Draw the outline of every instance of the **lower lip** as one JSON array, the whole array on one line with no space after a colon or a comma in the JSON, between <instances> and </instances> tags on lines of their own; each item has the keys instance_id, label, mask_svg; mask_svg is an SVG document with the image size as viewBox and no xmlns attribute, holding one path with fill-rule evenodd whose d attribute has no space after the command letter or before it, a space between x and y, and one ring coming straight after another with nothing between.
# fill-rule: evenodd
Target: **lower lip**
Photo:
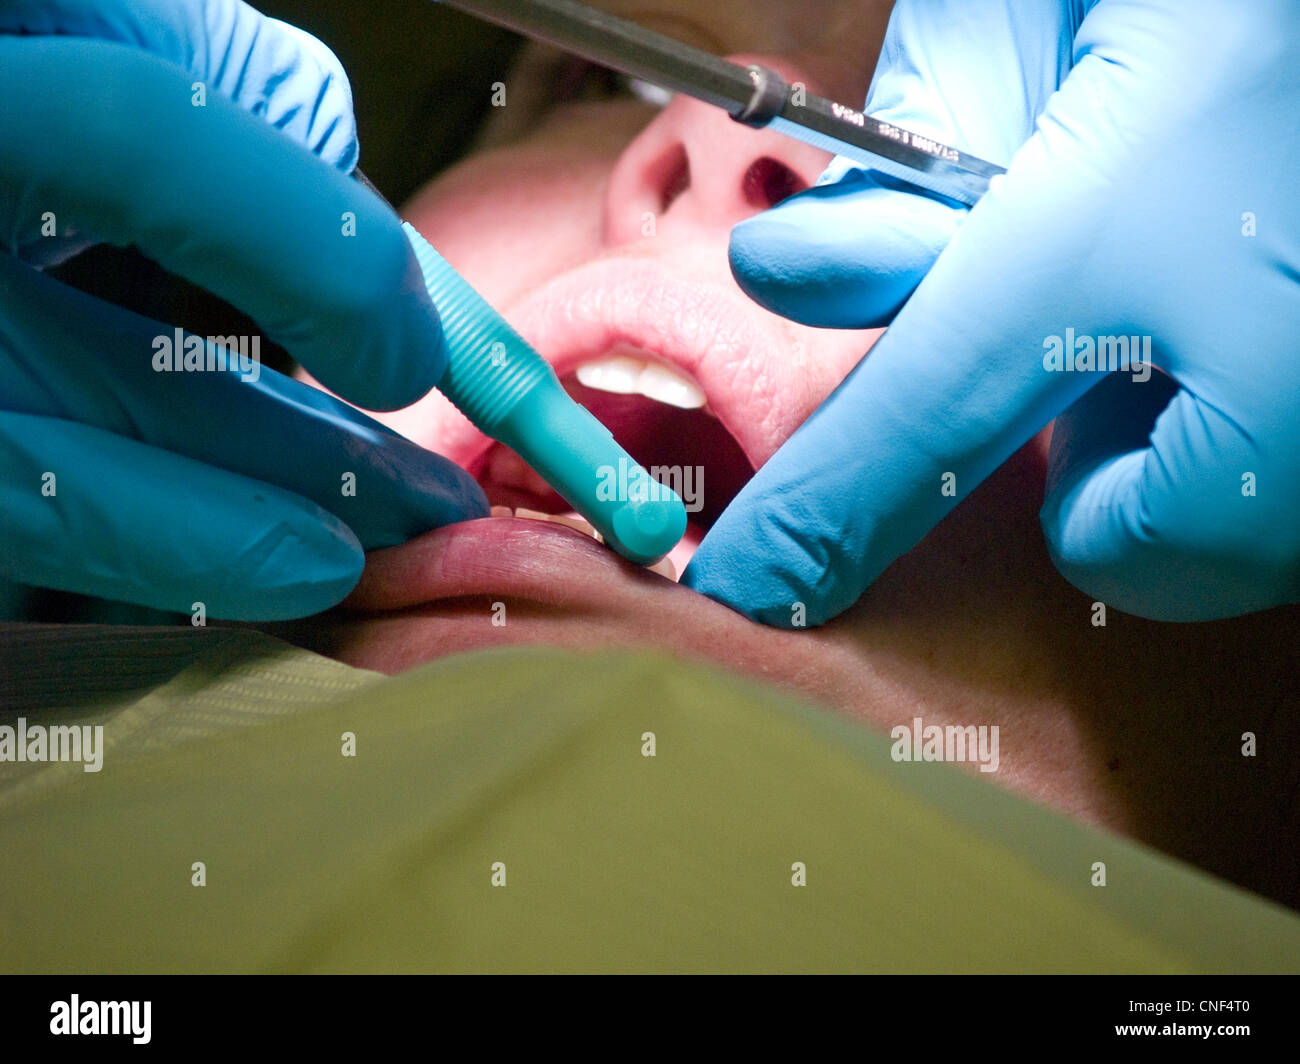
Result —
<instances>
[{"instance_id":1,"label":"lower lip","mask_svg":"<svg viewBox=\"0 0 1300 1064\"><path fill-rule=\"evenodd\" d=\"M569 609L593 609L609 603L613 596L636 587L665 587L671 583L663 577L625 560L581 531L552 522L532 519L496 517L455 524L431 532L408 544L371 553L364 578L346 604L357 608L391 610L425 606L440 600L487 594L523 598Z\"/></svg>"}]
</instances>

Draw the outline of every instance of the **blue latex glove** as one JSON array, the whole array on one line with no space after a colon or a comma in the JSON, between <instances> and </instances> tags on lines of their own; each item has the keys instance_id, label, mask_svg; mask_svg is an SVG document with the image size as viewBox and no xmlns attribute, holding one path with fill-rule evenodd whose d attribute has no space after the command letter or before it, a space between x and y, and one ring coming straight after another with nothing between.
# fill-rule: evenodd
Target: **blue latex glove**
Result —
<instances>
[{"instance_id":1,"label":"blue latex glove","mask_svg":"<svg viewBox=\"0 0 1300 1064\"><path fill-rule=\"evenodd\" d=\"M203 601L208 616L251 620L303 616L337 603L360 577L364 548L394 545L435 526L488 513L485 497L465 472L321 392L274 373L154 372L158 337L174 338L174 330L73 290L38 271L95 241L131 245L244 310L330 389L369 409L409 405L437 383L447 363L441 328L398 220L380 200L348 176L358 156L349 86L336 58L315 39L233 0L11 0L0 7L0 498L7 522L0 574L18 581L184 612ZM355 214L355 236L345 236L345 211Z\"/></svg>"},{"instance_id":2,"label":"blue latex glove","mask_svg":"<svg viewBox=\"0 0 1300 1064\"><path fill-rule=\"evenodd\" d=\"M1066 578L1090 595L1131 613L1169 621L1225 617L1300 600L1300 216L1294 180L1300 166L1300 11L1294 0L1110 0L1052 3L1041 0L898 0L865 109L1010 168L972 211L888 187L838 159L819 185L738 227L732 236L732 267L744 289L769 307L812 325L861 326L894 322L869 355L745 488L704 540L683 581L758 620L781 626L821 623L850 606L873 580L1039 429L1057 417L1042 522L1053 559ZM1155 364L1170 377L1049 370L1053 336L1064 349L1070 329L1078 337L1149 335Z\"/></svg>"}]
</instances>

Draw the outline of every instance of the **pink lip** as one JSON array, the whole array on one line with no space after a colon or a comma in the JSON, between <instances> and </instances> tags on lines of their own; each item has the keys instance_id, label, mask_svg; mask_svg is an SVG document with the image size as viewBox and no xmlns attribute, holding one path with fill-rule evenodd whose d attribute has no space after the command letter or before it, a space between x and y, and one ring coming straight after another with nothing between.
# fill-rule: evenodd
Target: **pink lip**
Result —
<instances>
[{"instance_id":1,"label":"pink lip","mask_svg":"<svg viewBox=\"0 0 1300 1064\"><path fill-rule=\"evenodd\" d=\"M640 348L697 379L710 406L756 467L768 458L796 426L808 388L788 325L727 288L732 282L693 277L688 281L656 260L626 253L571 269L502 309L509 322L550 362L559 377L623 344ZM564 609L620 608L648 593L657 601L702 600L663 577L640 570L581 533L545 522L494 518L442 528L402 547L376 553L349 605L361 610L416 610L424 616L458 610L457 603L486 592ZM469 467L492 443L460 416L444 428L438 449Z\"/></svg>"},{"instance_id":2,"label":"pink lip","mask_svg":"<svg viewBox=\"0 0 1300 1064\"><path fill-rule=\"evenodd\" d=\"M639 348L696 379L703 390L710 409L736 441L753 467L760 467L793 432L821 398L817 383L825 384L824 373L810 374L801 329L743 298L719 261L706 255L706 249L676 247L667 260L628 250L571 269L499 308L511 325L550 363L560 378L621 346ZM433 394L427 403L408 409L393 427L473 471L493 444L441 395Z\"/></svg>"},{"instance_id":3,"label":"pink lip","mask_svg":"<svg viewBox=\"0 0 1300 1064\"><path fill-rule=\"evenodd\" d=\"M787 357L795 341L782 338L783 322L732 294L718 281L684 281L668 272L658 261L626 256L596 261L567 272L513 304L506 313L513 326L551 363L559 377L623 344L644 349L698 380L710 407L756 467L766 460L795 426L784 424L783 411L801 404L782 401L802 390L797 359Z\"/></svg>"},{"instance_id":4,"label":"pink lip","mask_svg":"<svg viewBox=\"0 0 1300 1064\"><path fill-rule=\"evenodd\" d=\"M434 601L481 595L486 589L497 595L527 599L551 607L594 608L612 600L632 580L647 588L674 587L667 579L628 562L583 533L553 523L535 520L497 517L455 524L433 531L405 545L373 553L364 578L345 604L354 608L391 610L425 606Z\"/></svg>"},{"instance_id":5,"label":"pink lip","mask_svg":"<svg viewBox=\"0 0 1300 1064\"><path fill-rule=\"evenodd\" d=\"M723 655L732 667L781 682L780 662L803 662L807 635L760 628L734 612L658 575L633 565L579 532L550 523L508 518L491 518L439 528L404 545L371 553L361 582L336 613L337 623L326 638L332 656L393 674L433 658L495 646L532 643L575 648L651 644L681 656L704 659ZM856 690L852 678L833 665L813 678L816 695L829 695L835 682ZM491 619L502 606L506 608L500 627Z\"/></svg>"}]
</instances>

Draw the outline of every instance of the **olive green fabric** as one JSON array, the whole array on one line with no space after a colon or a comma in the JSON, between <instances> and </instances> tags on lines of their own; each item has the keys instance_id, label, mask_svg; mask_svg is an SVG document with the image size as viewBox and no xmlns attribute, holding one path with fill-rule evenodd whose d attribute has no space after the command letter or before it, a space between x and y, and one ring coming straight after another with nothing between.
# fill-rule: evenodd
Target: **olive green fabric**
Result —
<instances>
[{"instance_id":1,"label":"olive green fabric","mask_svg":"<svg viewBox=\"0 0 1300 1064\"><path fill-rule=\"evenodd\" d=\"M351 669L252 632L25 626L0 630L9 693L3 723L12 724L20 706L30 724L99 721L106 727L103 770L86 774L77 763L6 765L0 798L0 970L26 972L324 972L328 971L581 972L1180 972L1293 971L1300 967L1300 917L1142 847L1074 824L948 765L892 762L888 739L757 685L646 651L580 655L549 648L513 648L454 656L392 678ZM1091 886L1093 864L1105 862L1107 886ZM202 861L207 885L194 885L194 863Z\"/></svg>"}]
</instances>

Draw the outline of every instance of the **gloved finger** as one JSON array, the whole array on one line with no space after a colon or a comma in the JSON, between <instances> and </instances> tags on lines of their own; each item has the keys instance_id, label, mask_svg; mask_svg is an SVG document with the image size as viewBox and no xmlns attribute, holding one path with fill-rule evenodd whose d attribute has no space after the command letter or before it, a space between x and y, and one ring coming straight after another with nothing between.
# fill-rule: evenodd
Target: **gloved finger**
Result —
<instances>
[{"instance_id":1,"label":"gloved finger","mask_svg":"<svg viewBox=\"0 0 1300 1064\"><path fill-rule=\"evenodd\" d=\"M834 327L873 327L889 323L967 216L965 206L916 191L841 156L833 162L816 185L734 228L729 249L732 271L743 290L769 309L807 325ZM1073 39L1089 2L1049 3L1038 0L900 0L893 9L865 112L1004 166L1032 133L1035 120L1070 69Z\"/></svg>"},{"instance_id":2,"label":"gloved finger","mask_svg":"<svg viewBox=\"0 0 1300 1064\"><path fill-rule=\"evenodd\" d=\"M187 613L201 603L208 618L249 620L289 619L317 613L340 601L358 581L365 560L360 545L341 521L307 501L268 485L84 425L0 411L0 502L6 515L6 550L0 557L0 575L25 583Z\"/></svg>"},{"instance_id":3,"label":"gloved finger","mask_svg":"<svg viewBox=\"0 0 1300 1064\"><path fill-rule=\"evenodd\" d=\"M1076 401L1097 380L1095 359L1073 360L1074 349L1097 356L1119 334L1147 334L1157 361L1184 387L1156 426L1142 498L1127 510L1132 539L1140 542L1144 506L1161 512L1157 533L1182 561L1202 559L1201 573L1254 571L1269 597L1295 585L1278 567L1296 556L1294 443L1287 359L1295 294L1294 240L1285 222L1258 246L1237 236L1238 202L1271 201L1270 167L1292 156L1285 95L1275 87L1293 65L1288 6L1113 2L1095 6L1077 34L1078 60L1003 176L973 210L881 341L829 399L744 489L705 538L683 581L769 624L797 625L801 602L809 624L846 609L871 582L1037 430ZM1241 533L1193 511L1188 499L1217 499L1255 467L1289 505L1273 511L1280 529L1252 547ZM1057 556L1066 568L1088 553L1069 532L1082 510L1045 518L1063 530ZM1253 298L1277 313L1239 315L1240 345L1253 359L1234 359L1224 321ZM1122 486L1134 483L1123 457L1097 471ZM1225 129L1226 144L1201 135L1205 128ZM1270 371L1254 377L1245 369L1256 362ZM1185 496L1174 489L1182 477L1193 491ZM1234 569L1233 550L1247 561Z\"/></svg>"},{"instance_id":4,"label":"gloved finger","mask_svg":"<svg viewBox=\"0 0 1300 1064\"><path fill-rule=\"evenodd\" d=\"M245 311L331 390L368 409L394 409L409 404L435 386L446 366L445 341L415 259L397 218L378 197L220 94L209 95L204 106L193 106L189 77L172 64L132 47L101 41L55 37L0 37L0 228L10 252L37 238L50 219L116 245L134 244L165 268L190 279Z\"/></svg>"},{"instance_id":5,"label":"gloved finger","mask_svg":"<svg viewBox=\"0 0 1300 1064\"><path fill-rule=\"evenodd\" d=\"M1070 323L1083 332L1103 333L1104 309L1126 306L1125 282L1098 263L1080 284L1087 252L1113 199L1112 186L1134 178L1107 172L1110 129L1074 121L1102 95L1130 91L1126 80L1099 56L1078 63L1041 118L1038 130L967 219L885 335L824 403L742 490L707 534L682 581L768 624L818 624L847 609L891 562L913 546L979 483L1096 380L1093 374L1051 371L1044 357L1044 341Z\"/></svg>"},{"instance_id":6,"label":"gloved finger","mask_svg":"<svg viewBox=\"0 0 1300 1064\"><path fill-rule=\"evenodd\" d=\"M1053 434L1047 495L1041 518L1051 556L1062 574L1085 593L1120 610L1156 620L1197 621L1234 616L1300 600L1300 491L1282 454L1274 453L1278 436L1248 433L1213 405L1166 381L1144 386L1117 374L1090 391L1057 419Z\"/></svg>"},{"instance_id":7,"label":"gloved finger","mask_svg":"<svg viewBox=\"0 0 1300 1064\"><path fill-rule=\"evenodd\" d=\"M309 149L328 163L349 173L356 165L358 148L350 87L340 61L322 42L299 28L264 16L241 0L205 0L199 3L158 0L15 0L0 6L0 34L51 35L96 38L135 46L176 64L206 91L219 92ZM26 244L21 253L25 261L44 268L57 265L88 248L94 241L65 225L57 233Z\"/></svg>"},{"instance_id":8,"label":"gloved finger","mask_svg":"<svg viewBox=\"0 0 1300 1064\"><path fill-rule=\"evenodd\" d=\"M332 396L259 365L260 337L197 337L95 299L11 259L0 257L0 289L8 293L6 312L0 322L0 378L5 381L3 405L12 411L83 423L277 486L310 500L345 521L366 549L393 546L439 526L488 515L488 502L476 482L458 465L409 441Z\"/></svg>"},{"instance_id":9,"label":"gloved finger","mask_svg":"<svg viewBox=\"0 0 1300 1064\"><path fill-rule=\"evenodd\" d=\"M134 46L181 67L193 81L202 82L207 91L219 93L276 128L330 164L348 173L356 166L358 150L350 87L345 71L334 53L315 37L294 26L262 14L241 0L8 0L0 9L0 34L93 38Z\"/></svg>"}]
</instances>

